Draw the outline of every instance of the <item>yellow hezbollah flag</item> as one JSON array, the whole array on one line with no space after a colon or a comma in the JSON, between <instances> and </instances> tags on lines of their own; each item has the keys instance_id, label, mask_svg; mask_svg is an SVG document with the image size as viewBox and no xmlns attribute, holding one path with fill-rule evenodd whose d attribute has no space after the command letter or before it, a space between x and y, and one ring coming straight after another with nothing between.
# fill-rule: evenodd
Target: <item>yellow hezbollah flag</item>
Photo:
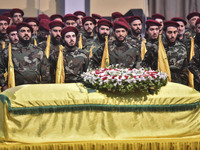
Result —
<instances>
[{"instance_id":1,"label":"yellow hezbollah flag","mask_svg":"<svg viewBox=\"0 0 200 150\"><path fill-rule=\"evenodd\" d=\"M82 49L82 34L80 34L78 45L79 48Z\"/></svg>"},{"instance_id":2,"label":"yellow hezbollah flag","mask_svg":"<svg viewBox=\"0 0 200 150\"><path fill-rule=\"evenodd\" d=\"M16 87L15 86L15 79L14 68L12 60L11 44L12 43L9 43L8 50L8 88Z\"/></svg>"},{"instance_id":3,"label":"yellow hezbollah flag","mask_svg":"<svg viewBox=\"0 0 200 150\"><path fill-rule=\"evenodd\" d=\"M168 77L168 81L171 81L171 74L169 66L168 60L165 49L164 48L161 38L161 35L159 35L159 39L158 54L158 70L163 72L166 73L167 73Z\"/></svg>"},{"instance_id":4,"label":"yellow hezbollah flag","mask_svg":"<svg viewBox=\"0 0 200 150\"><path fill-rule=\"evenodd\" d=\"M143 61L144 57L144 56L147 50L146 49L146 44L145 46L146 40L147 39L143 38L141 46L141 58Z\"/></svg>"},{"instance_id":5,"label":"yellow hezbollah flag","mask_svg":"<svg viewBox=\"0 0 200 150\"><path fill-rule=\"evenodd\" d=\"M2 41L2 49L6 48L5 47L5 41Z\"/></svg>"},{"instance_id":6,"label":"yellow hezbollah flag","mask_svg":"<svg viewBox=\"0 0 200 150\"><path fill-rule=\"evenodd\" d=\"M93 48L96 46L92 45L90 49L89 58L93 57L92 56Z\"/></svg>"},{"instance_id":7,"label":"yellow hezbollah flag","mask_svg":"<svg viewBox=\"0 0 200 150\"><path fill-rule=\"evenodd\" d=\"M63 62L63 47L61 44L59 47L59 54L57 62L56 75L56 80L55 78L56 83L64 83L65 79L64 65Z\"/></svg>"},{"instance_id":8,"label":"yellow hezbollah flag","mask_svg":"<svg viewBox=\"0 0 200 150\"><path fill-rule=\"evenodd\" d=\"M50 50L50 42L51 38L49 34L47 38L46 45L45 54L47 58L49 58Z\"/></svg>"},{"instance_id":9,"label":"yellow hezbollah flag","mask_svg":"<svg viewBox=\"0 0 200 150\"><path fill-rule=\"evenodd\" d=\"M190 87L194 88L194 78L193 74L189 71L189 77L188 75L189 85ZM191 60L194 55L194 40L191 36L191 43L190 56L189 60Z\"/></svg>"},{"instance_id":10,"label":"yellow hezbollah flag","mask_svg":"<svg viewBox=\"0 0 200 150\"><path fill-rule=\"evenodd\" d=\"M37 42L35 38L34 41L34 45L37 46Z\"/></svg>"},{"instance_id":11,"label":"yellow hezbollah flag","mask_svg":"<svg viewBox=\"0 0 200 150\"><path fill-rule=\"evenodd\" d=\"M105 68L105 67L109 66L109 58L108 45L108 36L106 36L105 39L105 45L102 59L101 64L101 68Z\"/></svg>"}]
</instances>

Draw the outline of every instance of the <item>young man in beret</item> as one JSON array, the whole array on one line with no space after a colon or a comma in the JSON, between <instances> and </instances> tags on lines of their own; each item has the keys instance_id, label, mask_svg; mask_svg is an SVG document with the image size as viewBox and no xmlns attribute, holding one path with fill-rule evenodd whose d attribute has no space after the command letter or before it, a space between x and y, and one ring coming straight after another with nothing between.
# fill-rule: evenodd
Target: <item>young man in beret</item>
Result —
<instances>
[{"instance_id":1,"label":"young man in beret","mask_svg":"<svg viewBox=\"0 0 200 150\"><path fill-rule=\"evenodd\" d=\"M76 15L78 19L77 20L77 29L82 32L83 28L82 20L86 15L87 14L81 11L77 11L73 13L75 14L73 15Z\"/></svg>"},{"instance_id":2,"label":"young man in beret","mask_svg":"<svg viewBox=\"0 0 200 150\"><path fill-rule=\"evenodd\" d=\"M162 32L164 25L165 16L164 16L160 14L156 13L152 15L152 19L160 23L161 24L160 29L159 35L160 34L162 34Z\"/></svg>"},{"instance_id":3,"label":"young man in beret","mask_svg":"<svg viewBox=\"0 0 200 150\"><path fill-rule=\"evenodd\" d=\"M59 51L59 47L61 44L62 37L61 36L61 32L64 26L65 26L64 23L57 20L54 20L49 23L50 32L49 30L51 38L50 45L50 53L54 52L55 51ZM45 41L44 41L38 44L40 45L38 45L44 52L47 46L47 42ZM48 55L47 58L49 57Z\"/></svg>"},{"instance_id":4,"label":"young man in beret","mask_svg":"<svg viewBox=\"0 0 200 150\"><path fill-rule=\"evenodd\" d=\"M39 27L39 22L36 18L30 17L28 18L26 18L25 22L29 24L33 29L33 31L32 36L33 36L37 35Z\"/></svg>"},{"instance_id":5,"label":"young man in beret","mask_svg":"<svg viewBox=\"0 0 200 150\"><path fill-rule=\"evenodd\" d=\"M135 47L133 47L128 43L127 43L126 39L128 32L129 28L130 28L128 24L125 22L118 20L116 21L115 21L113 25L113 29L114 35L116 40L115 40L111 43L108 45L109 57L110 65L114 65L119 64L123 67L132 68L136 68L140 67L141 58L140 55L139 49ZM104 49L104 47L100 48L101 49L96 50L90 60L90 68L95 69L95 68L99 68L101 65L102 58Z\"/></svg>"},{"instance_id":6,"label":"young man in beret","mask_svg":"<svg viewBox=\"0 0 200 150\"><path fill-rule=\"evenodd\" d=\"M193 12L189 14L188 13L187 17L189 25L189 28L187 28L185 34L189 36L190 37L195 37L195 31L196 33L195 29L195 25L196 21L200 16L200 13L198 12Z\"/></svg>"},{"instance_id":7,"label":"young man in beret","mask_svg":"<svg viewBox=\"0 0 200 150\"><path fill-rule=\"evenodd\" d=\"M63 17L65 25L67 26L71 26L76 27L77 25L76 21L78 20L77 16L73 14L67 14Z\"/></svg>"},{"instance_id":8,"label":"young man in beret","mask_svg":"<svg viewBox=\"0 0 200 150\"><path fill-rule=\"evenodd\" d=\"M33 31L31 26L24 22L17 24L17 29L19 40L19 41L16 45L12 46L12 61L14 66L15 80L15 85L32 84L37 84L41 82L44 83L48 83L50 80L50 66L46 57L41 49L31 44L31 34ZM0 56L0 85L3 89L3 90L7 89L7 80L6 82L3 76L4 76L5 71L8 67L8 49L5 49L4 53ZM40 82L40 78L41 76L41 80Z\"/></svg>"},{"instance_id":9,"label":"young man in beret","mask_svg":"<svg viewBox=\"0 0 200 150\"><path fill-rule=\"evenodd\" d=\"M97 36L91 44L92 45L87 45L86 49L90 51L91 49L92 53L91 54L95 53L95 51L102 47L104 47L105 41L105 36L108 36L108 40L109 40L110 34L110 29L112 28L112 24L109 20L105 19L101 19L98 21L97 28Z\"/></svg>"},{"instance_id":10,"label":"young man in beret","mask_svg":"<svg viewBox=\"0 0 200 150\"><path fill-rule=\"evenodd\" d=\"M163 44L167 55L169 66L171 73L171 81L174 82L183 84L187 85L188 83L188 79L186 67L187 67L187 53L185 45L177 40L178 30L179 24L173 21L166 21L165 23L164 21L164 26L163 30L166 37L165 41L163 41ZM155 70L159 69L158 68L158 48L156 49L149 49L145 55L142 65L144 67L150 67Z\"/></svg>"},{"instance_id":11,"label":"young man in beret","mask_svg":"<svg viewBox=\"0 0 200 150\"><path fill-rule=\"evenodd\" d=\"M63 60L65 76L65 83L79 82L82 80L81 75L82 73L87 71L88 63L89 63L89 59L87 56L85 51L80 49L77 47L76 46L76 42L78 33L78 29L74 28L76 27L69 26L71 27L66 27L62 30L61 35L62 33L62 38L64 42L63 47L64 45L63 54ZM55 82L55 74L57 66L58 57L59 55L59 51L56 51L50 55L51 68L52 82Z\"/></svg>"},{"instance_id":12,"label":"young man in beret","mask_svg":"<svg viewBox=\"0 0 200 150\"><path fill-rule=\"evenodd\" d=\"M12 25L8 27L7 30L8 37L11 44L14 45L18 43L19 39L17 32L17 29L16 25Z\"/></svg>"},{"instance_id":13,"label":"young man in beret","mask_svg":"<svg viewBox=\"0 0 200 150\"><path fill-rule=\"evenodd\" d=\"M9 18L5 16L0 16L0 49L6 48L5 47L8 43L9 41L6 30L7 29L10 22Z\"/></svg>"},{"instance_id":14,"label":"young man in beret","mask_svg":"<svg viewBox=\"0 0 200 150\"><path fill-rule=\"evenodd\" d=\"M10 11L10 12L13 24L15 25L21 22L23 22L23 19L24 13L21 9L15 8Z\"/></svg>"},{"instance_id":15,"label":"young man in beret","mask_svg":"<svg viewBox=\"0 0 200 150\"><path fill-rule=\"evenodd\" d=\"M130 44L134 46L138 46L139 50L141 48L142 36L141 37L142 29L142 19L138 16L130 16L128 20L131 28L131 32L129 33L131 33L128 37L127 39Z\"/></svg>"}]
</instances>

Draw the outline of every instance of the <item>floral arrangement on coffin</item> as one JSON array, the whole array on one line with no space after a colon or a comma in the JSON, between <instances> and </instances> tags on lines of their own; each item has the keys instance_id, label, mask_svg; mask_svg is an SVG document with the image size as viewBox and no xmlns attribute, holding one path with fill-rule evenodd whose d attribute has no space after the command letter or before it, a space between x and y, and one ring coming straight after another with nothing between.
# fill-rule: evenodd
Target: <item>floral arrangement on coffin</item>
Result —
<instances>
[{"instance_id":1,"label":"floral arrangement on coffin","mask_svg":"<svg viewBox=\"0 0 200 150\"><path fill-rule=\"evenodd\" d=\"M82 77L85 84L90 87L100 90L105 90L115 92L125 93L136 92L142 92L148 94L152 94L157 93L162 86L166 85L167 81L167 74L159 71L155 71L150 69L149 70L142 68L138 69L118 68L117 69L118 65L114 66L113 65L106 68L102 68L94 70L90 70L82 74Z\"/></svg>"}]
</instances>

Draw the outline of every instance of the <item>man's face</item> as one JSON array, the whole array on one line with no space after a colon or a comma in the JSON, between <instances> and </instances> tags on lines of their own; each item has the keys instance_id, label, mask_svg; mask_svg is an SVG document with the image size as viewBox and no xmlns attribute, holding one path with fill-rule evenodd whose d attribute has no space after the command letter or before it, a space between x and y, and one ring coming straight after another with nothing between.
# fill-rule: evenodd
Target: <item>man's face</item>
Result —
<instances>
[{"instance_id":1,"label":"man's face","mask_svg":"<svg viewBox=\"0 0 200 150\"><path fill-rule=\"evenodd\" d=\"M65 25L67 26L65 27L71 26L76 27L77 25L76 21L72 20L66 20Z\"/></svg>"},{"instance_id":2,"label":"man's face","mask_svg":"<svg viewBox=\"0 0 200 150\"><path fill-rule=\"evenodd\" d=\"M1 20L0 23L0 33L5 34L6 32L7 27L8 29L8 22L4 20Z\"/></svg>"},{"instance_id":3,"label":"man's face","mask_svg":"<svg viewBox=\"0 0 200 150\"><path fill-rule=\"evenodd\" d=\"M167 28L167 29L165 33L167 38L169 41L170 42L172 43L175 42L176 39L178 34L178 29L175 27L170 26L168 27Z\"/></svg>"},{"instance_id":4,"label":"man's face","mask_svg":"<svg viewBox=\"0 0 200 150\"><path fill-rule=\"evenodd\" d=\"M92 33L95 26L92 21L86 21L84 24L84 30L88 33Z\"/></svg>"},{"instance_id":5,"label":"man's face","mask_svg":"<svg viewBox=\"0 0 200 150\"><path fill-rule=\"evenodd\" d=\"M194 16L188 21L190 25L190 27L194 28L195 26L196 20L200 17L198 16Z\"/></svg>"},{"instance_id":6,"label":"man's face","mask_svg":"<svg viewBox=\"0 0 200 150\"><path fill-rule=\"evenodd\" d=\"M56 26L57 27L53 27L50 31L51 36L53 39L54 40L58 42L60 42L61 38L61 35L62 27Z\"/></svg>"},{"instance_id":7,"label":"man's face","mask_svg":"<svg viewBox=\"0 0 200 150\"><path fill-rule=\"evenodd\" d=\"M164 23L162 19L158 18L154 19L162 25L161 27L160 25L160 30L162 30L164 26Z\"/></svg>"},{"instance_id":8,"label":"man's face","mask_svg":"<svg viewBox=\"0 0 200 150\"><path fill-rule=\"evenodd\" d=\"M15 24L22 22L23 22L23 18L21 14L22 13L14 13L13 17L12 17L14 25Z\"/></svg>"},{"instance_id":9,"label":"man's face","mask_svg":"<svg viewBox=\"0 0 200 150\"><path fill-rule=\"evenodd\" d=\"M185 24L181 21L177 21L177 22L179 25L178 29L178 33L179 35L183 35L185 32Z\"/></svg>"},{"instance_id":10,"label":"man's face","mask_svg":"<svg viewBox=\"0 0 200 150\"><path fill-rule=\"evenodd\" d=\"M76 34L73 32L67 32L64 37L64 40L66 44L70 47L71 47L75 46L76 42Z\"/></svg>"},{"instance_id":11,"label":"man's face","mask_svg":"<svg viewBox=\"0 0 200 150\"><path fill-rule=\"evenodd\" d=\"M147 31L148 38L151 39L157 39L159 34L159 26L150 26Z\"/></svg>"},{"instance_id":12,"label":"man's face","mask_svg":"<svg viewBox=\"0 0 200 150\"><path fill-rule=\"evenodd\" d=\"M37 32L39 27L38 26L35 22L28 22L29 25L33 28L33 32Z\"/></svg>"},{"instance_id":13,"label":"man's face","mask_svg":"<svg viewBox=\"0 0 200 150\"><path fill-rule=\"evenodd\" d=\"M141 34L142 26L142 24L140 20L134 20L131 24L131 28L133 33L139 35L137 34Z\"/></svg>"},{"instance_id":14,"label":"man's face","mask_svg":"<svg viewBox=\"0 0 200 150\"><path fill-rule=\"evenodd\" d=\"M103 40L105 40L105 36L108 36L110 33L110 28L108 26L102 25L99 27L98 34L99 38Z\"/></svg>"},{"instance_id":15,"label":"man's face","mask_svg":"<svg viewBox=\"0 0 200 150\"><path fill-rule=\"evenodd\" d=\"M196 26L196 33L199 34L200 34L200 24L199 22Z\"/></svg>"},{"instance_id":16,"label":"man's face","mask_svg":"<svg viewBox=\"0 0 200 150\"><path fill-rule=\"evenodd\" d=\"M76 21L79 26L82 27L82 20L83 16L81 15L79 15L77 16L78 20Z\"/></svg>"},{"instance_id":17,"label":"man's face","mask_svg":"<svg viewBox=\"0 0 200 150\"><path fill-rule=\"evenodd\" d=\"M14 44L18 43L19 39L18 36L17 31L13 31L9 33L8 36L11 43Z\"/></svg>"},{"instance_id":18,"label":"man's face","mask_svg":"<svg viewBox=\"0 0 200 150\"><path fill-rule=\"evenodd\" d=\"M126 38L127 34L127 30L123 28L118 28L114 30L114 34L116 39L117 40L121 42L123 42Z\"/></svg>"},{"instance_id":19,"label":"man's face","mask_svg":"<svg viewBox=\"0 0 200 150\"><path fill-rule=\"evenodd\" d=\"M49 31L40 29L37 35L42 41L47 40L48 34L49 36Z\"/></svg>"},{"instance_id":20,"label":"man's face","mask_svg":"<svg viewBox=\"0 0 200 150\"><path fill-rule=\"evenodd\" d=\"M23 27L18 30L18 34L19 40L23 42L24 43L26 43L30 42L31 38L31 32L30 28L27 27Z\"/></svg>"}]
</instances>

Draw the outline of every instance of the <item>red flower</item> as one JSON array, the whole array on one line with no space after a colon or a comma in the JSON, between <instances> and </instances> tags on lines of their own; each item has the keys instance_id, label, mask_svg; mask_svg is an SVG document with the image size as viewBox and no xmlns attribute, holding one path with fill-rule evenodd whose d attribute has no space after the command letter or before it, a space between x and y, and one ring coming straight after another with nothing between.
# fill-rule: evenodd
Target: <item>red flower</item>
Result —
<instances>
[{"instance_id":1,"label":"red flower","mask_svg":"<svg viewBox=\"0 0 200 150\"><path fill-rule=\"evenodd\" d=\"M116 76L113 76L112 79L115 79Z\"/></svg>"},{"instance_id":2,"label":"red flower","mask_svg":"<svg viewBox=\"0 0 200 150\"><path fill-rule=\"evenodd\" d=\"M119 79L123 78L121 77L123 76L119 76Z\"/></svg>"},{"instance_id":3,"label":"red flower","mask_svg":"<svg viewBox=\"0 0 200 150\"><path fill-rule=\"evenodd\" d=\"M128 79L129 77L130 76L126 76L125 74L125 78Z\"/></svg>"},{"instance_id":4,"label":"red flower","mask_svg":"<svg viewBox=\"0 0 200 150\"><path fill-rule=\"evenodd\" d=\"M101 79L105 80L109 77L105 76Z\"/></svg>"}]
</instances>

